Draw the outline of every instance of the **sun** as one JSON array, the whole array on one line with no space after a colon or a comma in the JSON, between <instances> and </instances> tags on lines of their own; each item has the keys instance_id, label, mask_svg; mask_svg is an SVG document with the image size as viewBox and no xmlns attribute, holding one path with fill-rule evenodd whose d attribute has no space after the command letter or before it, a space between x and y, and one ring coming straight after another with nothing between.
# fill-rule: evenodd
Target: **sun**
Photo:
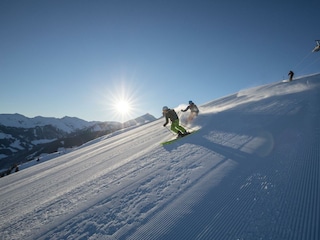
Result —
<instances>
[{"instance_id":1,"label":"sun","mask_svg":"<svg viewBox=\"0 0 320 240\"><path fill-rule=\"evenodd\" d=\"M143 101L140 99L144 97L142 86L139 81L133 78L129 78L124 76L125 77L118 77L113 79L109 79L105 85L99 86L97 92L96 96L97 100L101 106L101 112L107 117L113 121L121 123L125 123L130 120L133 120L138 117L141 116L142 112Z\"/></svg>"},{"instance_id":2,"label":"sun","mask_svg":"<svg viewBox=\"0 0 320 240\"><path fill-rule=\"evenodd\" d=\"M130 113L132 109L131 103L128 100L124 99L123 100L119 100L119 102L115 103L114 109L120 114L124 114L126 115L130 114Z\"/></svg>"},{"instance_id":3,"label":"sun","mask_svg":"<svg viewBox=\"0 0 320 240\"><path fill-rule=\"evenodd\" d=\"M104 100L106 104L107 109L109 109L112 119L116 121L120 121L122 123L126 121L134 119L139 112L138 104L140 95L137 87L133 87L128 81L117 81L114 85L110 87L106 93Z\"/></svg>"},{"instance_id":4,"label":"sun","mask_svg":"<svg viewBox=\"0 0 320 240\"><path fill-rule=\"evenodd\" d=\"M135 114L135 102L131 95L128 95L128 93L124 94L123 95L123 91L121 95L121 93L119 94L113 95L113 99L111 103L111 104L113 115L116 118L114 119L119 119L122 123L126 121L131 120Z\"/></svg>"}]
</instances>

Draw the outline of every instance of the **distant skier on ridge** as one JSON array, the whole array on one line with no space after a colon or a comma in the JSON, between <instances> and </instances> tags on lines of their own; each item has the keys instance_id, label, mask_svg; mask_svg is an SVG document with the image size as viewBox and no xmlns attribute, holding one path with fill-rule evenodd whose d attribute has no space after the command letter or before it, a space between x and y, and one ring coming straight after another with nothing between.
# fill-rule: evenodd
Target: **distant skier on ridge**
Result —
<instances>
[{"instance_id":1,"label":"distant skier on ridge","mask_svg":"<svg viewBox=\"0 0 320 240\"><path fill-rule=\"evenodd\" d=\"M289 71L288 75L289 77L289 78L290 83L293 79L294 73L293 71Z\"/></svg>"},{"instance_id":2,"label":"distant skier on ridge","mask_svg":"<svg viewBox=\"0 0 320 240\"><path fill-rule=\"evenodd\" d=\"M188 118L188 123L190 123L194 118L194 117L198 116L199 112L199 110L197 106L195 105L197 104L192 103L194 102L190 100L189 103L188 107L185 109L180 111L184 112L188 111L190 109L191 112Z\"/></svg>"},{"instance_id":3,"label":"distant skier on ridge","mask_svg":"<svg viewBox=\"0 0 320 240\"><path fill-rule=\"evenodd\" d=\"M163 115L166 119L166 121L163 126L165 127L168 123L170 118L171 122L171 131L178 134L178 138L187 135L188 133L183 127L179 125L179 118L174 109L170 109L166 106L164 106L163 109Z\"/></svg>"}]
</instances>

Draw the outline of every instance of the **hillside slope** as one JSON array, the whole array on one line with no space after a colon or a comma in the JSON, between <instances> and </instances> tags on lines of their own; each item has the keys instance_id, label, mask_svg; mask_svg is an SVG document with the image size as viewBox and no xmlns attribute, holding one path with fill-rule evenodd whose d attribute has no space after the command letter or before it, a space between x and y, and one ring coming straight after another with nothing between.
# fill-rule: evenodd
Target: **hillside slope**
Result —
<instances>
[{"instance_id":1,"label":"hillside slope","mask_svg":"<svg viewBox=\"0 0 320 240\"><path fill-rule=\"evenodd\" d=\"M29 118L19 114L0 114L0 171L1 177L10 174L14 167L33 159L37 159L47 154L57 152L62 149L68 149L79 146L91 140L118 130L143 124L156 120L154 116L147 114L123 123L117 122L88 122L84 120L73 117L64 117L60 119L47 117L39 117Z\"/></svg>"},{"instance_id":2,"label":"hillside slope","mask_svg":"<svg viewBox=\"0 0 320 240\"><path fill-rule=\"evenodd\" d=\"M173 136L162 126L164 118L111 137L101 138L101 141L49 161L0 179L0 228L3 239L223 239L309 239L316 240L320 238L320 107L320 75L314 75L288 83L275 83L246 90L200 106L201 115L194 121L192 128L202 128L195 134L163 147L159 144Z\"/></svg>"}]
</instances>

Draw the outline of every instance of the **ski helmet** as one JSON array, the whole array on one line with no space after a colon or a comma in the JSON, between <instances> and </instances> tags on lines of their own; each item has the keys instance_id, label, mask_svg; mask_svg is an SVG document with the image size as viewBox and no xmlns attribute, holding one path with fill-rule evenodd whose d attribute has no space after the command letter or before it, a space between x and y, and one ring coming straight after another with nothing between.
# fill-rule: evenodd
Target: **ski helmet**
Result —
<instances>
[{"instance_id":1,"label":"ski helmet","mask_svg":"<svg viewBox=\"0 0 320 240\"><path fill-rule=\"evenodd\" d=\"M167 105L166 107L165 105L162 110L165 111L169 110L168 109Z\"/></svg>"},{"instance_id":2,"label":"ski helmet","mask_svg":"<svg viewBox=\"0 0 320 240\"><path fill-rule=\"evenodd\" d=\"M194 103L190 100L189 103L190 104Z\"/></svg>"}]
</instances>

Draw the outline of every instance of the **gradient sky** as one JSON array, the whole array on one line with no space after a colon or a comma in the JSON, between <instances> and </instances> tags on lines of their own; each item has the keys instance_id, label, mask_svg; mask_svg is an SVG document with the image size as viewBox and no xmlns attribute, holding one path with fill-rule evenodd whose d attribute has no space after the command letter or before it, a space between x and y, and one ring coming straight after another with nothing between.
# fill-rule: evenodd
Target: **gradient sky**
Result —
<instances>
[{"instance_id":1,"label":"gradient sky","mask_svg":"<svg viewBox=\"0 0 320 240\"><path fill-rule=\"evenodd\" d=\"M320 52L310 53L316 44L315 40L320 39L319 22L320 24L319 1L293 1L289 4L278 0L263 1L255 0L211 0L207 1L169 0L40 0L36 1L0 0L0 81L1 85L0 104L0 113L19 113L29 117L39 116L60 118L66 116L76 117L89 121L125 121L149 113L157 117L161 116L163 106L174 107L192 100L198 105L237 92L242 89L286 79L290 69L298 76L320 72ZM116 103L124 97L133 107L129 113L120 115L114 108Z\"/></svg>"}]
</instances>

